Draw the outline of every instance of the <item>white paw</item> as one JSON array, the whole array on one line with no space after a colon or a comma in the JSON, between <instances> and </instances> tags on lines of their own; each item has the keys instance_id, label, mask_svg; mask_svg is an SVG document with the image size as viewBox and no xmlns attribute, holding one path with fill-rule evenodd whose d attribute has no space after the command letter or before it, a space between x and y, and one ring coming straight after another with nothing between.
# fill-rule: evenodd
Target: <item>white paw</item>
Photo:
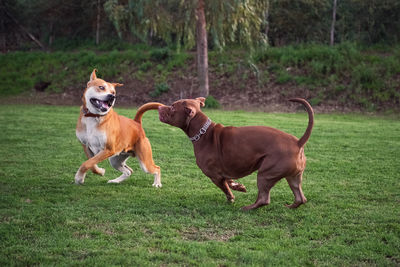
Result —
<instances>
[{"instance_id":1,"label":"white paw","mask_svg":"<svg viewBox=\"0 0 400 267\"><path fill-rule=\"evenodd\" d=\"M161 188L162 186L162 184L160 183L153 183L152 186L157 188Z\"/></svg>"},{"instance_id":2,"label":"white paw","mask_svg":"<svg viewBox=\"0 0 400 267\"><path fill-rule=\"evenodd\" d=\"M84 181L85 175L82 175L79 171L79 169L75 176L75 184L80 185L84 183Z\"/></svg>"},{"instance_id":3,"label":"white paw","mask_svg":"<svg viewBox=\"0 0 400 267\"><path fill-rule=\"evenodd\" d=\"M110 183L119 184L121 182L118 178L116 179L110 180L106 183Z\"/></svg>"},{"instance_id":4,"label":"white paw","mask_svg":"<svg viewBox=\"0 0 400 267\"><path fill-rule=\"evenodd\" d=\"M104 176L105 172L105 169L103 168L98 168L97 170L99 175Z\"/></svg>"}]
</instances>

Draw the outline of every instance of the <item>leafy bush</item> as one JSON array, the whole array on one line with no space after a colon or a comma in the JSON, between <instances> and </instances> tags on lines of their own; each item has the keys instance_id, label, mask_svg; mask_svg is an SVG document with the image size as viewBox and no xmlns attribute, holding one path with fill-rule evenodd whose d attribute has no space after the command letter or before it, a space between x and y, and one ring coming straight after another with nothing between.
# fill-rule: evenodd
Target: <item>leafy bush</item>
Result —
<instances>
[{"instance_id":1,"label":"leafy bush","mask_svg":"<svg viewBox=\"0 0 400 267\"><path fill-rule=\"evenodd\" d=\"M286 83L292 80L292 76L285 70L281 70L283 71L278 72L278 77L277 75L276 81L277 83L282 84Z\"/></svg>"},{"instance_id":2,"label":"leafy bush","mask_svg":"<svg viewBox=\"0 0 400 267\"><path fill-rule=\"evenodd\" d=\"M167 48L157 48L159 49L155 49L151 50L150 55L150 57L153 61L158 62L160 62L169 59L169 58L171 55L170 50Z\"/></svg>"},{"instance_id":3,"label":"leafy bush","mask_svg":"<svg viewBox=\"0 0 400 267\"><path fill-rule=\"evenodd\" d=\"M147 62L143 62L139 67L139 70L143 71L147 71L152 65L152 63L148 61L145 61Z\"/></svg>"},{"instance_id":4,"label":"leafy bush","mask_svg":"<svg viewBox=\"0 0 400 267\"><path fill-rule=\"evenodd\" d=\"M150 96L155 98L160 96L164 93L168 92L170 88L168 84L164 82L165 83L160 83L155 85L155 89L150 94Z\"/></svg>"},{"instance_id":5,"label":"leafy bush","mask_svg":"<svg viewBox=\"0 0 400 267\"><path fill-rule=\"evenodd\" d=\"M184 67L186 62L189 58L189 55L186 53L176 53L171 56L170 59L167 64L167 69L168 71L172 71L175 68L180 67Z\"/></svg>"},{"instance_id":6,"label":"leafy bush","mask_svg":"<svg viewBox=\"0 0 400 267\"><path fill-rule=\"evenodd\" d=\"M218 109L221 107L221 106L217 99L216 99L211 95L210 95L206 98L205 103L205 108Z\"/></svg>"}]
</instances>

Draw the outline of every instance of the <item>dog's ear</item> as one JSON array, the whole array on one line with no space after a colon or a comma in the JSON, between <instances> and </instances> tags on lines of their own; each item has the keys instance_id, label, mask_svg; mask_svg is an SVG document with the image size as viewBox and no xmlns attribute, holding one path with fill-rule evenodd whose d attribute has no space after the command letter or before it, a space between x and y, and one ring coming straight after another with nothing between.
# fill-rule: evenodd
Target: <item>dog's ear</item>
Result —
<instances>
[{"instance_id":1,"label":"dog's ear","mask_svg":"<svg viewBox=\"0 0 400 267\"><path fill-rule=\"evenodd\" d=\"M200 103L200 107L204 107L205 105L205 100L207 100L203 97L199 97L195 99L198 100Z\"/></svg>"},{"instance_id":2,"label":"dog's ear","mask_svg":"<svg viewBox=\"0 0 400 267\"><path fill-rule=\"evenodd\" d=\"M115 87L119 87L123 86L123 84L117 83L110 83Z\"/></svg>"},{"instance_id":3,"label":"dog's ear","mask_svg":"<svg viewBox=\"0 0 400 267\"><path fill-rule=\"evenodd\" d=\"M97 79L96 73L97 71L97 69L94 69L91 74L90 77L90 81L92 81L96 79Z\"/></svg>"}]
</instances>

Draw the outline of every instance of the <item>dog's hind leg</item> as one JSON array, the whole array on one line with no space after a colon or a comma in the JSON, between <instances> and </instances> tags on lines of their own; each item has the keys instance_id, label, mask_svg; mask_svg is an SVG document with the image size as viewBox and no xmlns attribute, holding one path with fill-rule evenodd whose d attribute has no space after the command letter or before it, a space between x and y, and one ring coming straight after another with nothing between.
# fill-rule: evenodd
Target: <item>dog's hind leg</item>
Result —
<instances>
[{"instance_id":1,"label":"dog's hind leg","mask_svg":"<svg viewBox=\"0 0 400 267\"><path fill-rule=\"evenodd\" d=\"M96 163L91 170L92 170L92 172L99 175L104 176L105 172L105 169L103 168L98 167L98 166ZM82 145L85 153L88 159L92 158L94 155L94 154L86 145Z\"/></svg>"},{"instance_id":2,"label":"dog's hind leg","mask_svg":"<svg viewBox=\"0 0 400 267\"><path fill-rule=\"evenodd\" d=\"M268 205L270 202L270 192L271 188L282 178L270 177L266 176L259 172L257 178L258 196L256 202L253 204L248 206L242 207L242 210L246 210L245 211L258 208L262 206Z\"/></svg>"},{"instance_id":3,"label":"dog's hind leg","mask_svg":"<svg viewBox=\"0 0 400 267\"><path fill-rule=\"evenodd\" d=\"M141 168L144 172L149 173L154 175L154 181L153 186L156 187L162 187L161 180L161 174L160 167L156 165L155 164L153 160L152 153L151 145L148 139L149 138L143 138L136 143L135 148L135 153L138 159Z\"/></svg>"},{"instance_id":4,"label":"dog's hind leg","mask_svg":"<svg viewBox=\"0 0 400 267\"><path fill-rule=\"evenodd\" d=\"M121 153L121 154L114 156L109 158L109 161L112 167L117 170L123 173L122 174L122 175L115 179L107 181L109 182L107 183L120 183L130 177L133 171L130 167L126 165L126 162L130 155Z\"/></svg>"},{"instance_id":5,"label":"dog's hind leg","mask_svg":"<svg viewBox=\"0 0 400 267\"><path fill-rule=\"evenodd\" d=\"M290 205L285 205L289 208L296 208L302 204L306 203L308 201L307 200L304 195L302 189L302 184L301 186L303 172L300 172L300 173L294 176L288 177L286 179L293 193L295 198L294 203Z\"/></svg>"}]
</instances>

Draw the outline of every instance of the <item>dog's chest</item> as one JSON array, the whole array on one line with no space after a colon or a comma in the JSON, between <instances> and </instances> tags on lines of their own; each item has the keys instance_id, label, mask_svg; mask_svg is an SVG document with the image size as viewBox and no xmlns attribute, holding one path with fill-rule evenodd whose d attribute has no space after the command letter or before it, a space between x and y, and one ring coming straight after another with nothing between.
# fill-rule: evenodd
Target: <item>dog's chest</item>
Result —
<instances>
[{"instance_id":1,"label":"dog's chest","mask_svg":"<svg viewBox=\"0 0 400 267\"><path fill-rule=\"evenodd\" d=\"M98 128L99 122L99 118L87 117L81 117L81 123L80 127L78 127L76 131L76 135L80 142L90 148L90 149L95 155L99 152L104 149L107 139L106 133Z\"/></svg>"}]
</instances>

